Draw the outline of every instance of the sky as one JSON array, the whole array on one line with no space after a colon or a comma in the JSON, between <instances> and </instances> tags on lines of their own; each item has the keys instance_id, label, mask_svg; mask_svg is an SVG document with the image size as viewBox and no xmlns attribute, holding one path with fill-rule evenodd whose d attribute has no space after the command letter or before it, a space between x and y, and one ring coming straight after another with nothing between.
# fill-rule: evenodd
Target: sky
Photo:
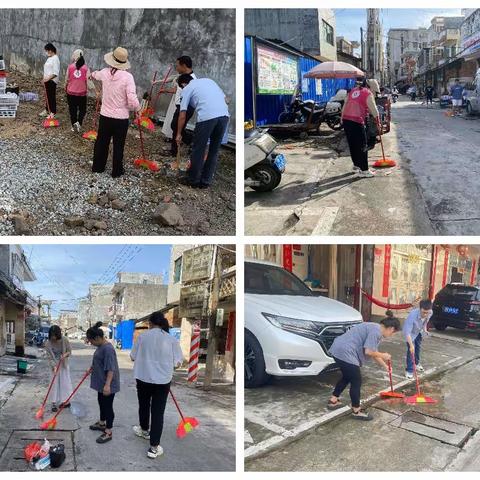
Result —
<instances>
[{"instance_id":1,"label":"sky","mask_svg":"<svg viewBox=\"0 0 480 480\"><path fill-rule=\"evenodd\" d=\"M110 245L32 245L24 244L23 249L38 280L31 282L25 282L25 287L31 295L35 297L41 295L43 299L56 300L52 305L52 315L56 317L61 309L76 309L78 299L87 295L90 283L113 283L117 271L159 274L164 274L164 282L168 284L168 279L171 245L124 245L120 244Z\"/></svg>"},{"instance_id":2,"label":"sky","mask_svg":"<svg viewBox=\"0 0 480 480\"><path fill-rule=\"evenodd\" d=\"M435 16L461 16L461 9L409 9L399 8L397 9L380 9L380 19L382 23L383 35L386 43L388 30L392 28L410 28L429 27L431 18ZM366 9L334 9L336 22L336 35L345 37L349 40L353 40L360 41L360 27L364 27L364 33L366 30Z\"/></svg>"}]
</instances>

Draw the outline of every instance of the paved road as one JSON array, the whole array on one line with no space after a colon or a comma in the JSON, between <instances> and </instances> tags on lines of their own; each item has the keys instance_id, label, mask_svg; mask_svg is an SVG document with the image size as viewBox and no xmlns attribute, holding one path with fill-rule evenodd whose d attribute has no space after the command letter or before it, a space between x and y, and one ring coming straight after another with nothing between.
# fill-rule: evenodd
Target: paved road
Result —
<instances>
[{"instance_id":1,"label":"paved road","mask_svg":"<svg viewBox=\"0 0 480 480\"><path fill-rule=\"evenodd\" d=\"M95 392L86 385L81 387L75 399L76 406L81 410L79 418L67 410L60 415L55 435L60 436L67 449L68 460L64 466L64 470L94 471L233 471L235 467L235 399L233 395L191 389L180 383L174 384L173 389L186 414L197 417L201 427L183 439L177 439L175 432L180 417L170 400L167 405L164 431L161 443L166 454L154 460L146 458L147 442L133 435L132 426L138 423L136 391L132 374L132 365L125 352L118 352L121 374L121 392L116 396L114 404L116 416L114 427L114 440L101 446L95 443L96 433L89 430L88 426L99 418ZM44 432L38 432L38 423L34 417L48 385L48 375L42 361L29 375L19 381L12 395L0 410L0 470L18 470L27 468L21 457L26 438L42 436ZM74 346L71 368L72 379L75 384L92 362L93 347L87 347L77 342Z\"/></svg>"},{"instance_id":2,"label":"paved road","mask_svg":"<svg viewBox=\"0 0 480 480\"><path fill-rule=\"evenodd\" d=\"M343 132L334 133L326 127L321 129L321 135L303 142L292 139L280 142L279 150L287 157L287 169L279 187L272 192L261 194L245 189L245 233L249 235L393 235L471 234L480 232L479 199L471 193L478 191L479 175L478 153L480 146L480 118L449 118L438 107L430 108L405 100L393 105L392 131L384 137L385 155L398 161L397 168L378 171L377 178L361 179L351 173L351 162ZM370 164L382 156L380 145L369 153Z\"/></svg>"},{"instance_id":3,"label":"paved road","mask_svg":"<svg viewBox=\"0 0 480 480\"><path fill-rule=\"evenodd\" d=\"M352 419L347 412L328 412L324 406L338 377L338 372L325 373L313 378L293 379L276 379L264 388L246 391L245 398L246 434L246 469L250 471L388 471L471 470L477 464L471 453L479 440L473 436L480 425L480 410L476 409L477 395L471 395L480 388L478 373L480 366L480 342L477 338L451 330L439 335L435 334L425 340L423 351L423 363L427 369L421 380L423 391L439 401L436 405L407 405L401 400L379 400L376 394L388 385L386 374L370 361L364 368L363 400L374 402L370 408L374 416L373 422L359 422ZM415 387L403 379L404 345L399 337L384 341L382 350L392 353L394 370L394 384L399 385L398 390L410 395ZM370 448L364 448L367 441ZM383 453L388 444L388 452Z\"/></svg>"}]
</instances>

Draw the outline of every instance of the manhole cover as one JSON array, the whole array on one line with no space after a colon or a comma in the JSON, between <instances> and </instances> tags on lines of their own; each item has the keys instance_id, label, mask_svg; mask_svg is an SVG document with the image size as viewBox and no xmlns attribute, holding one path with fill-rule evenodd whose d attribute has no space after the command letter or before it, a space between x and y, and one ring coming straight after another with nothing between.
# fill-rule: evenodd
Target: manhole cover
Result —
<instances>
[{"instance_id":1,"label":"manhole cover","mask_svg":"<svg viewBox=\"0 0 480 480\"><path fill-rule=\"evenodd\" d=\"M409 411L398 417L389 423L393 426L401 428L454 446L461 447L472 433L473 429L468 426L426 415L422 413L414 411Z\"/></svg>"},{"instance_id":2,"label":"manhole cover","mask_svg":"<svg viewBox=\"0 0 480 480\"><path fill-rule=\"evenodd\" d=\"M76 466L75 455L73 445L73 438L74 432L57 430L55 431L31 430L14 430L11 435L0 458L0 471L30 471L31 469L24 457L24 450L25 446L32 442L36 441L43 443L45 437L53 445L61 443L65 446L66 460L57 471L76 471Z\"/></svg>"}]
</instances>

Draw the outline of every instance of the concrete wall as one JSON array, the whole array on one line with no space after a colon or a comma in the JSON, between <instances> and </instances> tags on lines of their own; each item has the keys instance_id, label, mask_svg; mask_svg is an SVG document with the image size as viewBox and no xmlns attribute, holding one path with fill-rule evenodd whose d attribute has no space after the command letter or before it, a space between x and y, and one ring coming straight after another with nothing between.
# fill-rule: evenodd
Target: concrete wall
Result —
<instances>
[{"instance_id":1,"label":"concrete wall","mask_svg":"<svg viewBox=\"0 0 480 480\"><path fill-rule=\"evenodd\" d=\"M194 247L194 245L188 244L186 245L173 245L171 251L169 270L169 284L167 302L168 304L180 301L181 277L179 282L174 283L175 265L175 261L181 257L184 251Z\"/></svg>"},{"instance_id":2,"label":"concrete wall","mask_svg":"<svg viewBox=\"0 0 480 480\"><path fill-rule=\"evenodd\" d=\"M180 55L188 55L192 57L196 74L200 77L209 77L217 82L230 100L230 111L232 118L230 125L231 134L235 132L235 10L231 9L20 9L0 9L0 53L4 55L8 65L14 64L21 70L41 78L45 58L43 47L49 40L57 47L63 73L69 63L72 52L77 48L82 48L89 66L93 69L104 68L103 55L117 46L122 46L128 49L139 97L150 88L150 80L157 69L161 78ZM170 95L164 95L158 103L158 114L164 115L170 100Z\"/></svg>"},{"instance_id":3,"label":"concrete wall","mask_svg":"<svg viewBox=\"0 0 480 480\"><path fill-rule=\"evenodd\" d=\"M163 284L163 275L159 274L140 273L130 272L118 272L117 277L119 283L145 284L159 284L159 285Z\"/></svg>"},{"instance_id":4,"label":"concrete wall","mask_svg":"<svg viewBox=\"0 0 480 480\"><path fill-rule=\"evenodd\" d=\"M5 307L5 302L1 297L0 299L0 356L4 355L6 351L6 325L5 320L6 316Z\"/></svg>"},{"instance_id":5,"label":"concrete wall","mask_svg":"<svg viewBox=\"0 0 480 480\"><path fill-rule=\"evenodd\" d=\"M133 284L127 284L123 290L125 311L122 316L125 320L132 319L138 319L164 307L167 302L167 295L168 285L145 285L141 284L137 285Z\"/></svg>"},{"instance_id":6,"label":"concrete wall","mask_svg":"<svg viewBox=\"0 0 480 480\"><path fill-rule=\"evenodd\" d=\"M111 319L109 315L109 308L111 307L113 295L112 292L113 285L111 284L106 285L92 284L89 289L89 296L90 300L89 309L89 320L92 326L99 321L103 322L106 326Z\"/></svg>"}]
</instances>

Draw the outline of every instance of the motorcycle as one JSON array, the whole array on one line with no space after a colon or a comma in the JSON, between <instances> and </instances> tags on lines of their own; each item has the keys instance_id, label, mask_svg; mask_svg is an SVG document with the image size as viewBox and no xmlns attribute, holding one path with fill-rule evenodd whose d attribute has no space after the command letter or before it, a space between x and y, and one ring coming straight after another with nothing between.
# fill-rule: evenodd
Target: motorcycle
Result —
<instances>
[{"instance_id":1,"label":"motorcycle","mask_svg":"<svg viewBox=\"0 0 480 480\"><path fill-rule=\"evenodd\" d=\"M278 119L279 123L310 123L310 125L316 125L318 129L324 121L333 130L338 130L342 128L341 121L341 113L343 106L344 98L337 98L333 97L330 101L324 104L320 104L312 100L302 100L301 96L297 96L291 104L279 115Z\"/></svg>"},{"instance_id":2,"label":"motorcycle","mask_svg":"<svg viewBox=\"0 0 480 480\"><path fill-rule=\"evenodd\" d=\"M397 102L398 98L399 94L398 96L398 93L392 93L392 102L395 103Z\"/></svg>"},{"instance_id":3,"label":"motorcycle","mask_svg":"<svg viewBox=\"0 0 480 480\"><path fill-rule=\"evenodd\" d=\"M244 143L245 147L244 156L245 156L244 171L245 185L256 191L261 192L273 191L280 183L282 175L285 170L286 164L286 160L283 154L276 153L275 150L277 143L273 137L267 133L268 129L247 129L245 133Z\"/></svg>"}]
</instances>

